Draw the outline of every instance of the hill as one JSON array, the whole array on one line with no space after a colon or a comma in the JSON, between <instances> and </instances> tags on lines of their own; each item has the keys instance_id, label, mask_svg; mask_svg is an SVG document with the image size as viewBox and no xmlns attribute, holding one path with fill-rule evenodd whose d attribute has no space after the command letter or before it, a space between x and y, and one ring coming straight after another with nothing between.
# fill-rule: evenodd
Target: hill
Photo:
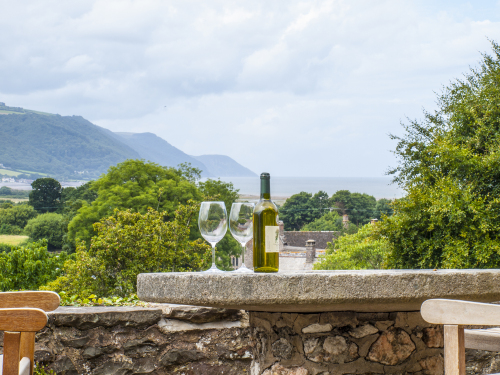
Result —
<instances>
[{"instance_id":1,"label":"hill","mask_svg":"<svg viewBox=\"0 0 500 375\"><path fill-rule=\"evenodd\" d=\"M48 115L31 112L0 115L0 163L15 170L26 171L43 172L54 176L94 178L105 172L111 166L130 158L140 158L138 153L120 141L105 134L102 129L79 116L70 116Z\"/></svg>"},{"instance_id":2,"label":"hill","mask_svg":"<svg viewBox=\"0 0 500 375\"><path fill-rule=\"evenodd\" d=\"M213 175L219 177L254 177L258 175L247 168L241 165L231 158L227 156L223 155L202 155L200 156L192 156L196 159L201 162L207 167L209 172Z\"/></svg>"},{"instance_id":3,"label":"hill","mask_svg":"<svg viewBox=\"0 0 500 375\"><path fill-rule=\"evenodd\" d=\"M93 179L106 172L109 167L128 159L145 159L164 166L176 167L182 163L188 163L202 171L202 177L216 177L257 176L253 172L242 166L228 156L214 155L191 156L178 149L163 139L151 133L115 133L95 125L80 116L63 116L30 110L19 107L9 107L0 101L0 163L12 171L30 174L32 178L37 178L36 174L48 174L53 177L62 178Z\"/></svg>"},{"instance_id":4,"label":"hill","mask_svg":"<svg viewBox=\"0 0 500 375\"><path fill-rule=\"evenodd\" d=\"M141 158L154 162L161 165L175 167L182 163L189 163L194 167L201 169L203 171L202 176L205 177L210 177L214 176L209 172L207 167L201 162L173 146L168 142L152 133L135 133L115 132L116 135L128 146L137 152Z\"/></svg>"}]
</instances>

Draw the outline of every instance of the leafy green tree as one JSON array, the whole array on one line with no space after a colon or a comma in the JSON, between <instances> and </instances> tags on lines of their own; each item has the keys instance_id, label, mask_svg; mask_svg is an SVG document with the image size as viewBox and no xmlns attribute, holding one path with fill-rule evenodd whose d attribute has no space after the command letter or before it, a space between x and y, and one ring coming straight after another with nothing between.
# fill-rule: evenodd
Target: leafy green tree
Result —
<instances>
[{"instance_id":1,"label":"leafy green tree","mask_svg":"<svg viewBox=\"0 0 500 375\"><path fill-rule=\"evenodd\" d=\"M68 242L75 243L76 239L84 240L89 245L91 237L96 234L93 228L93 224L108 216L112 215L114 210L129 210L133 212L146 213L148 208L152 208L164 214L167 220L173 217L174 211L180 203L186 203L189 199L201 200L201 194L195 185L185 177L182 170L160 166L154 163L137 160L128 160L124 162L109 168L108 173L91 183L90 190L97 193L97 197L91 204L83 202L76 215L68 225Z\"/></svg>"},{"instance_id":2,"label":"leafy green tree","mask_svg":"<svg viewBox=\"0 0 500 375\"><path fill-rule=\"evenodd\" d=\"M37 213L32 206L23 204L0 209L0 234L21 234L26 225L28 221L36 217Z\"/></svg>"},{"instance_id":3,"label":"leafy green tree","mask_svg":"<svg viewBox=\"0 0 500 375\"><path fill-rule=\"evenodd\" d=\"M357 225L363 225L370 222L373 217L376 205L376 200L374 197L367 194L357 193L351 193L347 190L338 190L330 199L330 204L337 209L339 213L343 215L347 214L351 222Z\"/></svg>"},{"instance_id":4,"label":"leafy green tree","mask_svg":"<svg viewBox=\"0 0 500 375\"><path fill-rule=\"evenodd\" d=\"M388 240L392 248L388 266L398 268L498 268L500 264L500 146L500 47L493 42L493 56L484 54L479 68L473 69L462 79L451 83L438 98L438 110L433 113L426 113L423 121L412 121L403 125L406 131L404 137L393 136L398 142L395 152L399 159L399 165L391 173L395 174L395 181L406 190L407 195L393 204L394 215L382 221L380 234Z\"/></svg>"},{"instance_id":5,"label":"leafy green tree","mask_svg":"<svg viewBox=\"0 0 500 375\"><path fill-rule=\"evenodd\" d=\"M303 231L341 231L343 228L342 216L335 211L330 211L332 212L328 212L321 217L305 225L300 229Z\"/></svg>"},{"instance_id":6,"label":"leafy green tree","mask_svg":"<svg viewBox=\"0 0 500 375\"><path fill-rule=\"evenodd\" d=\"M325 256L322 260L314 264L314 269L319 270L326 270L375 269L379 269L384 268L385 263L390 251L390 246L387 239L380 237L375 229L377 225L367 224L359 229L357 233L349 235L345 235L338 238L333 242L328 243Z\"/></svg>"},{"instance_id":7,"label":"leafy green tree","mask_svg":"<svg viewBox=\"0 0 500 375\"><path fill-rule=\"evenodd\" d=\"M377 201L374 212L373 217L379 220L385 215L386 216L390 216L393 214L392 201L388 199L382 198Z\"/></svg>"},{"instance_id":8,"label":"leafy green tree","mask_svg":"<svg viewBox=\"0 0 500 375\"><path fill-rule=\"evenodd\" d=\"M60 275L64 263L69 259L67 254L64 252L57 254L47 252L46 240L36 242L23 246L13 246L10 252L6 253L4 252L0 253L0 288L3 291L16 290L37 290L43 285L56 279Z\"/></svg>"},{"instance_id":9,"label":"leafy green tree","mask_svg":"<svg viewBox=\"0 0 500 375\"><path fill-rule=\"evenodd\" d=\"M48 250L62 249L63 245L63 237L65 233L65 223L63 215L55 213L46 213L29 220L24 230L25 234L28 235L31 241L38 241L44 239L48 240L47 241Z\"/></svg>"},{"instance_id":10,"label":"leafy green tree","mask_svg":"<svg viewBox=\"0 0 500 375\"><path fill-rule=\"evenodd\" d=\"M52 178L40 178L31 183L32 190L29 196L29 205L33 206L35 210L41 213L50 212L55 212L60 208L62 187L58 181Z\"/></svg>"},{"instance_id":11,"label":"leafy green tree","mask_svg":"<svg viewBox=\"0 0 500 375\"><path fill-rule=\"evenodd\" d=\"M13 195L13 193L12 189L6 186L2 186L4 187L0 187L0 196L8 196Z\"/></svg>"},{"instance_id":12,"label":"leafy green tree","mask_svg":"<svg viewBox=\"0 0 500 375\"><path fill-rule=\"evenodd\" d=\"M191 221L196 220L200 205L190 200L187 205L179 205L174 213L173 220L166 222L161 212L150 209L144 214L128 211L119 211L95 224L97 235L93 238L88 251L84 244L77 247L76 260L69 260L64 266L64 274L45 288L86 297L93 293L100 296L126 296L136 292L137 274L146 272L198 271L209 266L211 246L199 239L193 241L189 239Z\"/></svg>"},{"instance_id":13,"label":"leafy green tree","mask_svg":"<svg viewBox=\"0 0 500 375\"><path fill-rule=\"evenodd\" d=\"M293 195L287 199L279 211L280 220L282 220L284 224L284 229L288 231L296 230L300 230L302 226L312 221L310 209L311 209L310 202L312 197L312 193L302 192Z\"/></svg>"}]
</instances>

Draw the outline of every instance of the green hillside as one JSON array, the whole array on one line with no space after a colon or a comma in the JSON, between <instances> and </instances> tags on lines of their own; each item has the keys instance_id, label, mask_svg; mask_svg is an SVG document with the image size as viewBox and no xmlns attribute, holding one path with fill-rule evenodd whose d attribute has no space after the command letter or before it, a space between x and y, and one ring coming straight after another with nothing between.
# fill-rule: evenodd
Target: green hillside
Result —
<instances>
[{"instance_id":1,"label":"green hillside","mask_svg":"<svg viewBox=\"0 0 500 375\"><path fill-rule=\"evenodd\" d=\"M16 111L16 114L5 114L0 116L0 163L15 170L24 170L41 172L56 176L87 178L94 178L107 170L111 166L130 158L140 158L137 152L110 135L101 128L78 116L65 116L45 114L33 111L3 106L8 112ZM79 175L74 171L85 172Z\"/></svg>"}]
</instances>

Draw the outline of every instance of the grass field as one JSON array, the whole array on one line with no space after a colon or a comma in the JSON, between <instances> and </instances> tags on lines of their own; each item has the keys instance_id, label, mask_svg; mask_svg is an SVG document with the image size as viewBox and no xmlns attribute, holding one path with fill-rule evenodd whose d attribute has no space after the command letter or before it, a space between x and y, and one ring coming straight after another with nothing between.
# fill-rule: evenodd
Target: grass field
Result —
<instances>
[{"instance_id":1,"label":"grass field","mask_svg":"<svg viewBox=\"0 0 500 375\"><path fill-rule=\"evenodd\" d=\"M47 174L39 172L28 171L24 170L18 170L18 172L26 173L31 174L36 174L44 176L47 176Z\"/></svg>"},{"instance_id":2,"label":"grass field","mask_svg":"<svg viewBox=\"0 0 500 375\"><path fill-rule=\"evenodd\" d=\"M4 110L0 110L0 115L7 114L23 114L23 113L11 111Z\"/></svg>"},{"instance_id":3,"label":"grass field","mask_svg":"<svg viewBox=\"0 0 500 375\"><path fill-rule=\"evenodd\" d=\"M15 176L14 177L19 175L23 173L11 170L4 169L0 169L0 174L11 176Z\"/></svg>"},{"instance_id":4,"label":"grass field","mask_svg":"<svg viewBox=\"0 0 500 375\"><path fill-rule=\"evenodd\" d=\"M9 245L17 245L24 241L28 239L28 236L16 235L0 235L0 243L6 244Z\"/></svg>"}]
</instances>

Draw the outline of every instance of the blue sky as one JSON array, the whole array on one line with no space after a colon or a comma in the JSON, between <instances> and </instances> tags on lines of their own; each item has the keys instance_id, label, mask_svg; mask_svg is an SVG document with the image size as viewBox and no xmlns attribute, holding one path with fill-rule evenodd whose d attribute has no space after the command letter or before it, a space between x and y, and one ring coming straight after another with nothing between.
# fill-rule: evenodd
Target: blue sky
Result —
<instances>
[{"instance_id":1,"label":"blue sky","mask_svg":"<svg viewBox=\"0 0 500 375\"><path fill-rule=\"evenodd\" d=\"M434 110L436 92L480 61L481 53L491 51L487 38L500 41L500 7L498 1L398 1L394 0L228 1L101 0L74 2L38 0L3 3L0 15L0 100L10 105L67 115L80 115L99 125L114 131L153 132L190 155L226 154L258 173L266 171L278 176L369 177L381 176L396 162L391 152L395 145L388 137L389 133L402 134L400 122L407 118L422 118L422 109Z\"/></svg>"}]
</instances>

